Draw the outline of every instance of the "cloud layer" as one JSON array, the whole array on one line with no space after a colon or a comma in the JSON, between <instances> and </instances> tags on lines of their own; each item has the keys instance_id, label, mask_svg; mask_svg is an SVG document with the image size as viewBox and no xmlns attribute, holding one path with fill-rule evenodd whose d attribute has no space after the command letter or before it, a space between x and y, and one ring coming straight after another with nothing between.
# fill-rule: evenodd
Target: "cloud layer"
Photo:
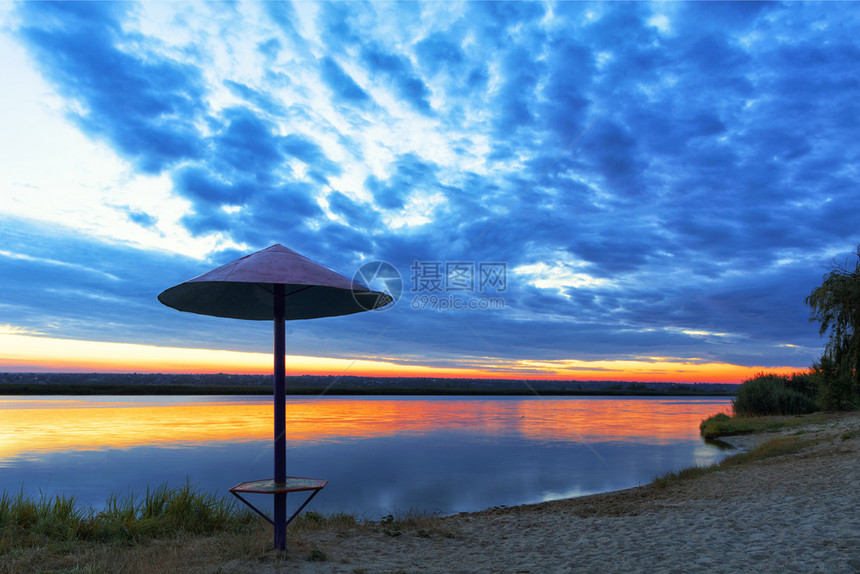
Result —
<instances>
[{"instance_id":1,"label":"cloud layer","mask_svg":"<svg viewBox=\"0 0 860 574\"><path fill-rule=\"evenodd\" d=\"M407 362L486 364L496 359L585 360L667 357L744 365L808 366L822 346L802 300L821 279L827 261L859 243L857 173L860 90L856 12L845 4L713 3L478 3L121 4L117 3L22 3L5 15L7 35L22 47L57 99L63 119L126 165L127 176L157 180L176 205L145 204L140 186L112 188L117 225L96 230L74 221L56 227L6 209L2 230L3 322L54 336L265 351L253 323L226 334L215 319L186 317L159 307L154 295L167 287L253 250L279 242L350 275L365 261L386 260L401 272L406 290L394 310L345 319L302 323L290 343L302 355L380 356ZM502 293L415 291L414 262L504 262L508 288ZM477 299L491 295L504 299L504 309L429 310L417 298L429 295ZM125 239L137 228L156 236L186 238L167 251ZM188 257L185 243L206 240L211 247L203 260ZM6 181L7 192L26 202L25 181Z\"/></svg>"}]
</instances>

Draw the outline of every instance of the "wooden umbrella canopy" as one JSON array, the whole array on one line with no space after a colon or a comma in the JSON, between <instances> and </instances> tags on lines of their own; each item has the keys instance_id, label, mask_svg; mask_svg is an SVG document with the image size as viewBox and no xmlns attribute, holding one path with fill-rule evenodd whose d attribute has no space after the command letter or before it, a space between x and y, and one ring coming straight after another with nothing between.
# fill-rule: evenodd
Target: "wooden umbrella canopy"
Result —
<instances>
[{"instance_id":1,"label":"wooden umbrella canopy","mask_svg":"<svg viewBox=\"0 0 860 574\"><path fill-rule=\"evenodd\" d=\"M285 405L285 321L351 314L384 307L393 301L388 294L371 290L366 286L279 244L244 257L163 291L158 297L161 303L181 311L221 317L251 320L272 320L274 325L274 478L268 491L274 494L274 547L284 550L286 542L286 496L288 480L286 474ZM263 490L244 490L248 492L263 492Z\"/></svg>"}]
</instances>

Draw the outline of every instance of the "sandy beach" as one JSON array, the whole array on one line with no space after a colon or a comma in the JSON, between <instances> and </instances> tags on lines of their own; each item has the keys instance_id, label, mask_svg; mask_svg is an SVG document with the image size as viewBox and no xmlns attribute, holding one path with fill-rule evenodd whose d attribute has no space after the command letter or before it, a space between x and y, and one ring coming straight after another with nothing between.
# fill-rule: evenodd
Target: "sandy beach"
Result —
<instances>
[{"instance_id":1,"label":"sandy beach","mask_svg":"<svg viewBox=\"0 0 860 574\"><path fill-rule=\"evenodd\" d=\"M783 434L819 440L818 444L795 453L717 471L693 480L677 481L661 489L653 484L612 493L436 519L430 527L405 528L395 533L383 527L360 527L342 532L307 533L291 544L289 558L254 563L235 562L222 565L225 572L381 573L394 572L494 573L604 572L860 572L860 416L853 413L821 425L793 429ZM731 443L747 449L779 435L765 434L730 438ZM325 561L308 561L309 552L314 549L325 554Z\"/></svg>"}]
</instances>

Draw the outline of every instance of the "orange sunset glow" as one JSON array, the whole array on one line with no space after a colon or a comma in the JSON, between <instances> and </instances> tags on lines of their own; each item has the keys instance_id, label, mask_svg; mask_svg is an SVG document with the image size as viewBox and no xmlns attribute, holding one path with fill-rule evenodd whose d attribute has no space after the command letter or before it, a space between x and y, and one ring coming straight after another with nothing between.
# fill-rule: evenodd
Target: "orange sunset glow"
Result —
<instances>
[{"instance_id":1,"label":"orange sunset glow","mask_svg":"<svg viewBox=\"0 0 860 574\"><path fill-rule=\"evenodd\" d=\"M774 366L747 366L708 362L693 358L644 357L633 360L584 361L580 360L535 361L479 357L472 360L452 360L445 366L422 365L419 359L408 362L380 357L352 359L287 355L287 370L289 375L345 375L358 376L585 380L602 381L738 383L764 370L782 374L796 372L797 368ZM51 338L19 333L0 333L0 372L43 372L206 373L269 374L272 368L271 354L203 349L193 349Z\"/></svg>"},{"instance_id":2,"label":"orange sunset glow","mask_svg":"<svg viewBox=\"0 0 860 574\"><path fill-rule=\"evenodd\" d=\"M653 400L627 399L579 399L537 398L513 401L473 399L467 401L390 399L355 400L332 398L289 399L286 409L287 441L300 443L409 434L423 434L441 429L467 429L495 436L514 433L531 439L588 442L596 439L652 442L696 438L699 420L728 408L727 399L673 402L664 400L656 414ZM273 411L270 399L234 399L203 403L179 399L174 403L124 399L88 402L86 407L79 407L79 401L9 397L0 402L0 436L6 437L0 444L0 460L29 453L193 444L211 442L271 441L273 425Z\"/></svg>"}]
</instances>

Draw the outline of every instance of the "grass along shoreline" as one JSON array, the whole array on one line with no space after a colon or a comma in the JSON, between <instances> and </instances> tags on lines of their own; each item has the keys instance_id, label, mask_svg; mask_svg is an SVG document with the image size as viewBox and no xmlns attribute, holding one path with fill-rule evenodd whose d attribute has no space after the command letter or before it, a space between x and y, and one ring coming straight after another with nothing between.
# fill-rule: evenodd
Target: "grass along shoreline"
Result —
<instances>
[{"instance_id":1,"label":"grass along shoreline","mask_svg":"<svg viewBox=\"0 0 860 574\"><path fill-rule=\"evenodd\" d=\"M22 495L0 495L0 572L30 572L77 573L174 571L185 572L252 571L330 561L347 568L337 549L338 540L363 536L392 541L422 539L436 540L440 545L458 536L457 522L488 513L520 512L528 507L518 507L450 517L442 517L412 512L370 521L346 514L325 516L312 512L303 513L288 529L288 553L275 552L271 547L271 527L254 515L236 507L233 500L204 493L187 484L174 490L163 486L151 490L141 497L110 498L104 512L78 508L73 497L57 497L34 500ZM765 433L754 436L759 442L711 467L694 467L657 477L651 484L617 493L671 491L671 486L685 484L699 477L818 448L822 443L848 441L860 436L860 413L811 414L801 417L762 417L755 425ZM603 499L616 493L604 493Z\"/></svg>"},{"instance_id":2,"label":"grass along shoreline","mask_svg":"<svg viewBox=\"0 0 860 574\"><path fill-rule=\"evenodd\" d=\"M707 440L718 440L725 437L736 437L746 435L758 435L766 438L760 441L753 441L749 448L745 448L737 441L726 441L733 446L741 451L727 457L718 463L707 466L694 466L659 476L651 483L656 487L663 488L674 482L696 478L723 469L779 456L797 453L825 442L837 440L844 441L860 436L860 431L856 427L839 429L840 421L856 419L860 412L856 411L841 412L818 412L806 415L776 416L731 417L722 413L706 418L700 425L701 436Z\"/></svg>"},{"instance_id":3,"label":"grass along shoreline","mask_svg":"<svg viewBox=\"0 0 860 574\"><path fill-rule=\"evenodd\" d=\"M770 458L795 453L818 444L822 439L807 439L796 436L774 438L757 446L751 450L743 451L727 457L717 463L707 466L692 466L676 472L670 472L657 477L651 484L658 488L664 488L676 481L688 480L700 477L713 472Z\"/></svg>"},{"instance_id":4,"label":"grass along shoreline","mask_svg":"<svg viewBox=\"0 0 860 574\"><path fill-rule=\"evenodd\" d=\"M14 494L0 491L0 572L102 573L115 572L197 571L193 564L205 565L201 571L209 572L219 564L233 560L278 561L287 557L271 547L271 526L249 510L242 508L233 498L204 492L189 482L180 487L171 488L164 484L146 491L144 496L110 494L103 511L81 507L74 496L32 497L21 492ZM417 530L422 536L445 535L436 531L439 520L435 514L409 511L387 516L376 522L344 513L326 515L306 510L289 525L288 536L292 551L304 548L303 535L316 532L338 533L357 528L381 531L394 538L408 530ZM309 546L305 553L308 561L326 561L325 552Z\"/></svg>"},{"instance_id":5,"label":"grass along shoreline","mask_svg":"<svg viewBox=\"0 0 860 574\"><path fill-rule=\"evenodd\" d=\"M102 511L79 506L75 497L58 494L52 497L42 496L38 499L25 495L22 491L16 494L0 492L0 554L16 549L56 543L92 541L116 544L132 544L155 538L175 536L180 533L201 534L247 530L256 518L251 512L239 509L234 501L202 491L189 483L181 487L170 488L165 484L152 489L148 488L144 496L110 494Z\"/></svg>"},{"instance_id":6,"label":"grass along shoreline","mask_svg":"<svg viewBox=\"0 0 860 574\"><path fill-rule=\"evenodd\" d=\"M800 415L731 417L722 413L714 415L702 421L700 425L700 435L707 440L721 439L721 437L780 432L811 426L818 427L825 426L845 418L856 416L860 411L843 411L839 412L820 412L804 415Z\"/></svg>"}]
</instances>

